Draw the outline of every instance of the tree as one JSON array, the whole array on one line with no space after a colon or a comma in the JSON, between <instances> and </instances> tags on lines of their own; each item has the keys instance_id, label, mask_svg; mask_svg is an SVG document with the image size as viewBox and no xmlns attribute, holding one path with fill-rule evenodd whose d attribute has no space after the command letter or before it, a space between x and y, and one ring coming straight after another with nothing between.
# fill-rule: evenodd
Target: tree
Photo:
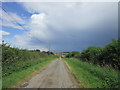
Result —
<instances>
[{"instance_id":1,"label":"tree","mask_svg":"<svg viewBox=\"0 0 120 90\"><path fill-rule=\"evenodd\" d=\"M80 55L80 52L74 51L73 51L66 55L67 58L76 57L79 53Z\"/></svg>"}]
</instances>

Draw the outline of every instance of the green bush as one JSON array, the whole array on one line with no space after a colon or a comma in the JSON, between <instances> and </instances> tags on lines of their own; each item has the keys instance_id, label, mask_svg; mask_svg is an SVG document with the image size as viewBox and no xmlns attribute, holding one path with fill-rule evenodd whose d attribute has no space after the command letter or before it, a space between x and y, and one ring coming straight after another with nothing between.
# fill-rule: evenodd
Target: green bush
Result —
<instances>
[{"instance_id":1,"label":"green bush","mask_svg":"<svg viewBox=\"0 0 120 90\"><path fill-rule=\"evenodd\" d=\"M81 55L81 57L80 58L84 60L89 61L95 64L99 63L100 61L100 57L99 57L103 51L103 48L101 47L97 47L93 46L95 47L90 47L82 52Z\"/></svg>"},{"instance_id":2,"label":"green bush","mask_svg":"<svg viewBox=\"0 0 120 90\"><path fill-rule=\"evenodd\" d=\"M70 53L65 57L69 58L74 57L79 59L80 60L84 61L88 61L94 64L97 64L101 66L107 66L107 65L111 67L114 67L116 69L120 69L120 55L119 57L120 51L120 39L118 40L114 40L109 44L104 47L95 47L97 46L88 47L85 51L84 49L81 53L73 52Z\"/></svg>"},{"instance_id":3,"label":"green bush","mask_svg":"<svg viewBox=\"0 0 120 90\"><path fill-rule=\"evenodd\" d=\"M5 76L7 76L13 73L14 72L15 72L28 68L28 67L38 63L41 62L46 59L53 56L53 54L51 53L48 54L48 52L40 52L40 50L30 50L20 49L12 47L8 46L10 45L2 44L2 74L3 78Z\"/></svg>"},{"instance_id":4,"label":"green bush","mask_svg":"<svg viewBox=\"0 0 120 90\"><path fill-rule=\"evenodd\" d=\"M74 51L72 52L71 52L65 56L68 58L75 57L77 57L78 54L80 54L80 52Z\"/></svg>"},{"instance_id":5,"label":"green bush","mask_svg":"<svg viewBox=\"0 0 120 90\"><path fill-rule=\"evenodd\" d=\"M113 40L110 44L106 45L102 54L101 53L101 57L104 57L101 59L105 62L104 63L114 67L115 68L119 69L120 63L120 55L119 57L120 51L120 40Z\"/></svg>"}]
</instances>

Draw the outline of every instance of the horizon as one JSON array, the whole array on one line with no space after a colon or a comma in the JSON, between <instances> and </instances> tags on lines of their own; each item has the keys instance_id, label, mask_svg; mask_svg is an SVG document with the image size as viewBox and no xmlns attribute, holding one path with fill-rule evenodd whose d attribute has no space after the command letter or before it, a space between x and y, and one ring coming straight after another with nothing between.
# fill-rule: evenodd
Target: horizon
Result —
<instances>
[{"instance_id":1,"label":"horizon","mask_svg":"<svg viewBox=\"0 0 120 90\"><path fill-rule=\"evenodd\" d=\"M1 21L2 19L2 28L0 31L0 33L2 33L4 41L14 47L25 49L31 49L33 50L38 49L42 51L49 51L49 47L52 51L59 52L66 52L77 51L81 52L82 51L90 46L98 46L103 47L108 44L113 40L111 39L118 39L118 10L118 6L117 2L82 2L76 3L70 2L72 3L66 2L61 3L57 2L49 2L51 3L46 2L42 3L43 2L36 2L32 3L28 2L2 2L2 9L1 7L2 16Z\"/></svg>"}]
</instances>

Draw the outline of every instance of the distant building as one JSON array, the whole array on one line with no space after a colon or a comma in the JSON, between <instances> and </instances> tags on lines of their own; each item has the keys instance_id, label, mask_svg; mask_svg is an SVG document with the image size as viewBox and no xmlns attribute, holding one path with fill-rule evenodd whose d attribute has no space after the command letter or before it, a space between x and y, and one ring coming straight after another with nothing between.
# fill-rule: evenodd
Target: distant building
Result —
<instances>
[{"instance_id":1,"label":"distant building","mask_svg":"<svg viewBox=\"0 0 120 90\"><path fill-rule=\"evenodd\" d=\"M54 55L61 55L61 57L65 57L68 53L69 55L69 52L62 52L60 53L54 53Z\"/></svg>"},{"instance_id":2,"label":"distant building","mask_svg":"<svg viewBox=\"0 0 120 90\"><path fill-rule=\"evenodd\" d=\"M61 55L58 53L54 53L54 55Z\"/></svg>"}]
</instances>

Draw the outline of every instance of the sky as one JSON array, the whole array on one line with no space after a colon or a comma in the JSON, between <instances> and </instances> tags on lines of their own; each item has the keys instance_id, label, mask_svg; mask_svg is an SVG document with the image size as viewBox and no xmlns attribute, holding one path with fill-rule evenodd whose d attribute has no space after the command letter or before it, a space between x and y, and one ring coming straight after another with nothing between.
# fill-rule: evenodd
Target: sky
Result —
<instances>
[{"instance_id":1,"label":"sky","mask_svg":"<svg viewBox=\"0 0 120 90\"><path fill-rule=\"evenodd\" d=\"M0 14L2 13L0 20L2 20L2 27L0 30L0 34L2 34L2 39L0 39L1 40L3 40L10 45L14 47L25 49L39 49L42 51L46 51L50 49L51 51L56 52L62 52L81 51L89 47L90 46L100 46L102 47L108 44L113 40L111 39L117 39L118 37L118 3L116 2L2 2L2 8L0 8Z\"/></svg>"}]
</instances>

